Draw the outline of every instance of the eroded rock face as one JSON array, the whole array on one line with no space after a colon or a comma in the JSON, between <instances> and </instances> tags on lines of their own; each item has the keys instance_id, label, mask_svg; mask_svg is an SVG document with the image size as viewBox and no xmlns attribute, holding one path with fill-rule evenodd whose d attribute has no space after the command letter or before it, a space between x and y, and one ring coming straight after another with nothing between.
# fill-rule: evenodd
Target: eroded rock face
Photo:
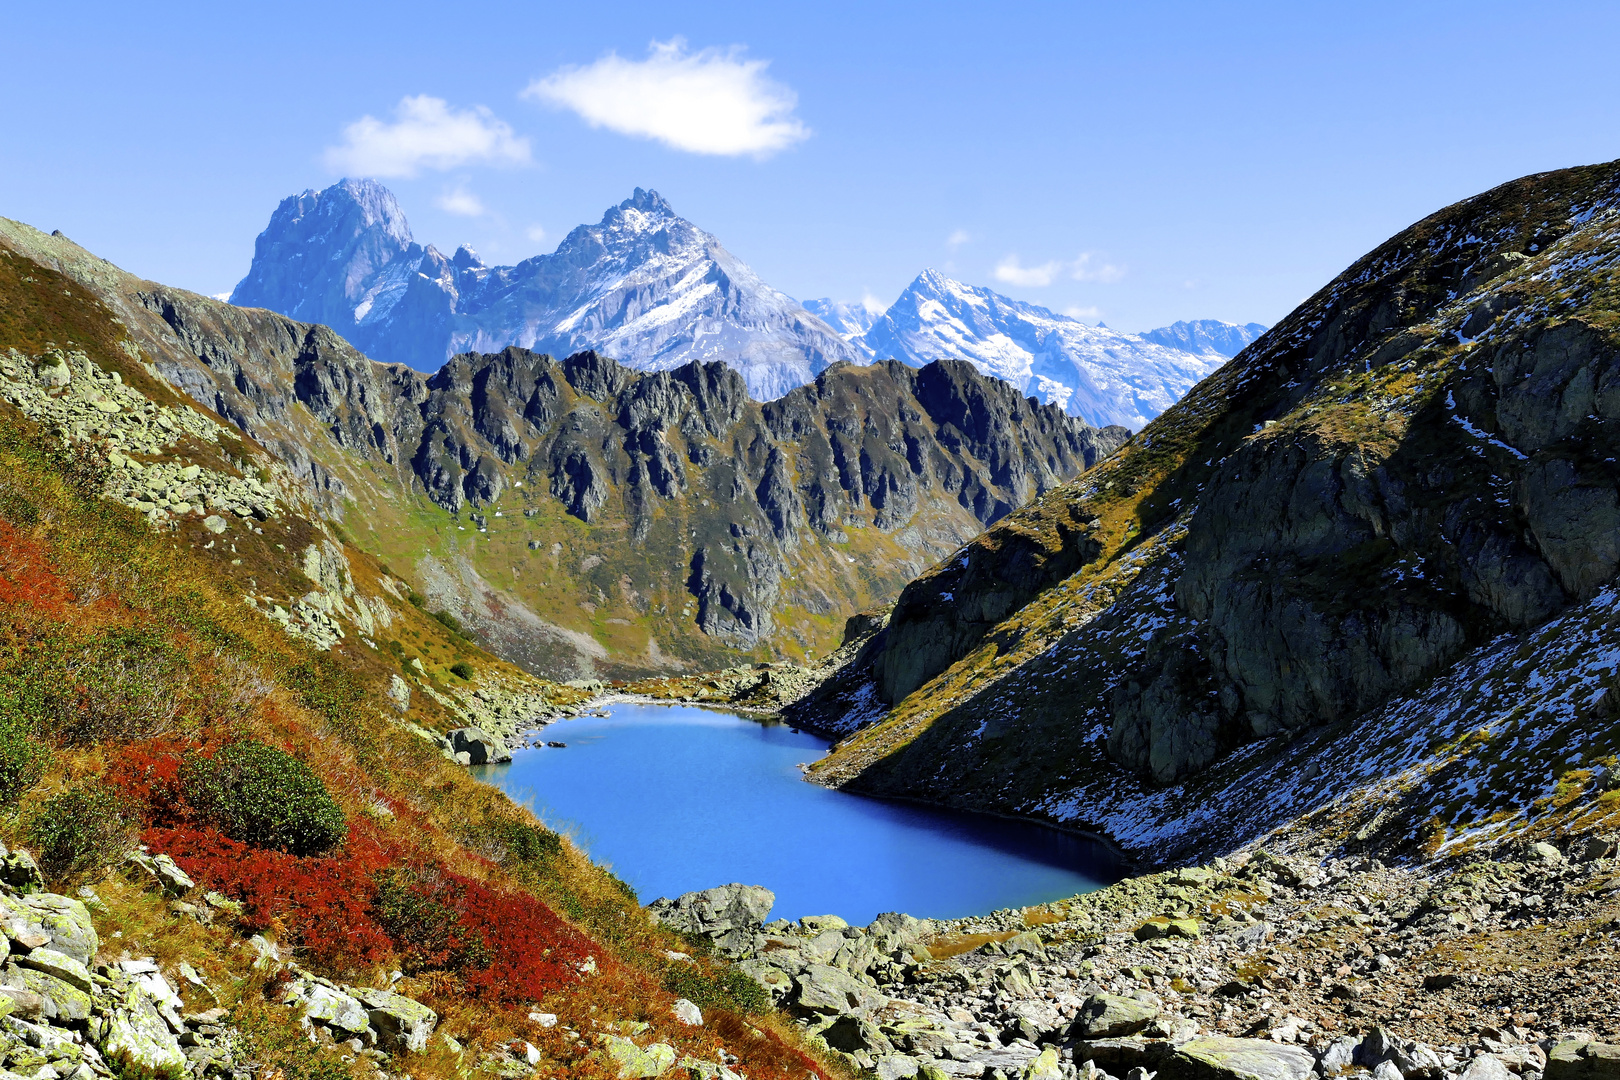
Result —
<instances>
[{"instance_id":1,"label":"eroded rock face","mask_svg":"<svg viewBox=\"0 0 1620 1080\"><path fill-rule=\"evenodd\" d=\"M1422 686L1501 634L1525 632L1602 593L1620 571L1620 343L1611 318L1616 301L1607 268L1620 235L1615 214L1618 164L1533 176L1439 212L1377 248L1147 427L1098 472L1040 498L907 587L863 678L892 706L960 662L997 677L1000 697L1016 696L1018 708L953 696L947 724L927 704L905 711L915 739L891 734L886 753L853 740L845 761L826 762L823 773L878 793L935 796L983 808L1044 805L1082 770L1088 782L1104 776L1094 732L1102 731L1106 759L1159 786L1193 778L1242 744L1349 721ZM1088 662L1045 662L1061 645ZM1084 766L1041 765L1057 756Z\"/></svg>"}]
</instances>

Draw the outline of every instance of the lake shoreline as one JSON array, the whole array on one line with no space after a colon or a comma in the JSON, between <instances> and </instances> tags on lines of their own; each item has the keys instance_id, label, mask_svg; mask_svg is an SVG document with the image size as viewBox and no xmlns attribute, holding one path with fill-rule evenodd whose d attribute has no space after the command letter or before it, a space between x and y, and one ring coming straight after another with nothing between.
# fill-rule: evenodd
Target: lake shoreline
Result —
<instances>
[{"instance_id":1,"label":"lake shoreline","mask_svg":"<svg viewBox=\"0 0 1620 1080\"><path fill-rule=\"evenodd\" d=\"M541 754L520 753L512 764L486 767L481 777L517 801L531 801L544 820L576 836L593 858L606 862L644 895L675 895L736 881L764 884L781 897L779 909L794 916L835 911L852 920L896 910L938 919L979 918L997 910L1038 906L1103 888L1132 870L1109 838L1032 819L835 791L804 781L804 765L827 752L829 739L765 713L623 693L605 693L574 706L565 730L549 722L532 739L568 740L569 749Z\"/></svg>"}]
</instances>

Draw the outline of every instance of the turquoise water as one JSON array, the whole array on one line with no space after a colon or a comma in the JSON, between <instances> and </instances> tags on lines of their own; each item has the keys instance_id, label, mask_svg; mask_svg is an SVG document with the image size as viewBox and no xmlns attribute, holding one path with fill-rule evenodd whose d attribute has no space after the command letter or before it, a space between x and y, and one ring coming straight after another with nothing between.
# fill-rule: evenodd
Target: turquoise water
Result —
<instances>
[{"instance_id":1,"label":"turquoise water","mask_svg":"<svg viewBox=\"0 0 1620 1080\"><path fill-rule=\"evenodd\" d=\"M510 765L480 767L474 771L577 841L636 889L642 901L733 882L764 885L778 895L772 918L834 913L860 925L887 910L943 919L1038 903L1096 889L1120 876L1109 849L1095 841L1030 824L859 797L805 783L797 766L824 755L827 742L789 728L696 708L622 704L609 707L609 717L565 720L548 726L543 735L568 747L517 750Z\"/></svg>"}]
</instances>

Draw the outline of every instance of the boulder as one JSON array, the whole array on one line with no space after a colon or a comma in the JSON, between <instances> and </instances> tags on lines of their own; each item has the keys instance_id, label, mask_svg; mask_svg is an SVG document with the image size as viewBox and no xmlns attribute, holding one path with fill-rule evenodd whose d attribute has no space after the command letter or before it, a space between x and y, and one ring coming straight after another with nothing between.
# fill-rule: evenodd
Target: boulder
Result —
<instances>
[{"instance_id":1,"label":"boulder","mask_svg":"<svg viewBox=\"0 0 1620 1080\"><path fill-rule=\"evenodd\" d=\"M1008 955L1023 954L1042 959L1046 959L1046 950L1040 938L1033 931L1023 931L1002 943L1002 948Z\"/></svg>"},{"instance_id":2,"label":"boulder","mask_svg":"<svg viewBox=\"0 0 1620 1080\"><path fill-rule=\"evenodd\" d=\"M43 891L44 887L43 877L33 857L25 850L8 851L4 844L0 844L0 883L17 893L26 894Z\"/></svg>"},{"instance_id":3,"label":"boulder","mask_svg":"<svg viewBox=\"0 0 1620 1080\"><path fill-rule=\"evenodd\" d=\"M1559 1043L1550 1050L1544 1076L1546 1080L1620 1080L1620 1045L1571 1040Z\"/></svg>"},{"instance_id":4,"label":"boulder","mask_svg":"<svg viewBox=\"0 0 1620 1080\"><path fill-rule=\"evenodd\" d=\"M1055 1047L1048 1047L1026 1065L1022 1073L1022 1080L1063 1080L1064 1073L1058 1051Z\"/></svg>"},{"instance_id":5,"label":"boulder","mask_svg":"<svg viewBox=\"0 0 1620 1080\"><path fill-rule=\"evenodd\" d=\"M765 959L750 959L742 961L738 966L741 970L766 990L775 1001L791 992L794 986L793 976ZM772 953L773 959L780 954Z\"/></svg>"},{"instance_id":6,"label":"boulder","mask_svg":"<svg viewBox=\"0 0 1620 1080\"><path fill-rule=\"evenodd\" d=\"M143 876L156 884L169 896L179 898L195 888L195 883L166 853L153 856L141 852L131 853L126 862L132 873Z\"/></svg>"},{"instance_id":7,"label":"boulder","mask_svg":"<svg viewBox=\"0 0 1620 1080\"><path fill-rule=\"evenodd\" d=\"M704 1020L701 1010L696 1004L685 998L679 998L673 1003L672 1012L676 1020L686 1026L703 1026Z\"/></svg>"},{"instance_id":8,"label":"boulder","mask_svg":"<svg viewBox=\"0 0 1620 1080\"><path fill-rule=\"evenodd\" d=\"M99 948L99 940L88 910L82 901L57 894L37 893L19 898L0 896L0 926L11 941L26 948L45 947L72 958L82 965L89 964Z\"/></svg>"},{"instance_id":9,"label":"boulder","mask_svg":"<svg viewBox=\"0 0 1620 1080\"><path fill-rule=\"evenodd\" d=\"M93 983L90 973L82 963L74 958L52 949L38 948L16 959L19 966L43 973L87 993L92 990Z\"/></svg>"},{"instance_id":10,"label":"boulder","mask_svg":"<svg viewBox=\"0 0 1620 1080\"><path fill-rule=\"evenodd\" d=\"M184 1076L189 1062L154 1004L137 988L132 988L124 1006L115 1006L106 1012L92 1017L87 1028L90 1038L102 1055L126 1074L154 1076Z\"/></svg>"},{"instance_id":11,"label":"boulder","mask_svg":"<svg viewBox=\"0 0 1620 1080\"><path fill-rule=\"evenodd\" d=\"M1525 852L1525 861L1537 861L1549 864L1558 864L1564 862L1564 857L1555 847L1545 842L1538 842L1529 844Z\"/></svg>"},{"instance_id":12,"label":"boulder","mask_svg":"<svg viewBox=\"0 0 1620 1080\"><path fill-rule=\"evenodd\" d=\"M735 883L687 893L673 899L659 898L648 904L649 914L657 921L677 931L705 936L717 940L740 930L751 936L763 923L775 901L774 893L763 887Z\"/></svg>"},{"instance_id":13,"label":"boulder","mask_svg":"<svg viewBox=\"0 0 1620 1080\"><path fill-rule=\"evenodd\" d=\"M630 1039L615 1035L602 1036L603 1052L611 1064L617 1068L617 1075L622 1080L659 1077L673 1068L677 1056L673 1047L662 1043L654 1043L644 1048L638 1046Z\"/></svg>"},{"instance_id":14,"label":"boulder","mask_svg":"<svg viewBox=\"0 0 1620 1080\"><path fill-rule=\"evenodd\" d=\"M37 1007L32 1001L26 1002L27 1010L41 1019L59 1025L77 1024L89 1020L93 1013L94 1003L89 993L81 988L40 970L19 968L6 972L6 982L17 984L13 987L0 988L0 995L16 997L26 994L38 999Z\"/></svg>"},{"instance_id":15,"label":"boulder","mask_svg":"<svg viewBox=\"0 0 1620 1080\"><path fill-rule=\"evenodd\" d=\"M1488 1053L1479 1053L1471 1060L1462 1074L1461 1080L1512 1080L1513 1074L1498 1056Z\"/></svg>"},{"instance_id":16,"label":"boulder","mask_svg":"<svg viewBox=\"0 0 1620 1080\"><path fill-rule=\"evenodd\" d=\"M370 989L360 991L357 996L368 1009L370 1026L377 1034L380 1048L392 1053L405 1052L420 1052L425 1049L438 1019L433 1010L410 998L387 990Z\"/></svg>"},{"instance_id":17,"label":"boulder","mask_svg":"<svg viewBox=\"0 0 1620 1080\"><path fill-rule=\"evenodd\" d=\"M821 1038L832 1048L849 1054L864 1051L875 1056L893 1054L897 1050L878 1027L865 1017L851 1014L842 1016L819 1032Z\"/></svg>"},{"instance_id":18,"label":"boulder","mask_svg":"<svg viewBox=\"0 0 1620 1080\"><path fill-rule=\"evenodd\" d=\"M798 987L797 1004L800 1011L828 1015L840 1015L881 1007L886 999L870 987L840 969L820 964L812 964L795 980Z\"/></svg>"},{"instance_id":19,"label":"boulder","mask_svg":"<svg viewBox=\"0 0 1620 1080\"><path fill-rule=\"evenodd\" d=\"M363 1034L371 1025L370 1014L357 998L318 983L312 983L303 997L307 1017L333 1029L356 1035Z\"/></svg>"},{"instance_id":20,"label":"boulder","mask_svg":"<svg viewBox=\"0 0 1620 1080\"><path fill-rule=\"evenodd\" d=\"M890 1054L879 1059L873 1070L879 1080L912 1080L918 1075L919 1063L917 1059L903 1054Z\"/></svg>"},{"instance_id":21,"label":"boulder","mask_svg":"<svg viewBox=\"0 0 1620 1080\"><path fill-rule=\"evenodd\" d=\"M1072 1030L1076 1037L1087 1040L1119 1037L1137 1034L1157 1018L1161 1010L1159 1002L1150 998L1136 998L1100 993L1088 997L1076 1015Z\"/></svg>"},{"instance_id":22,"label":"boulder","mask_svg":"<svg viewBox=\"0 0 1620 1080\"><path fill-rule=\"evenodd\" d=\"M448 734L453 754L467 754L469 764L478 765L510 762L512 758L510 751L502 740L475 726L468 726L452 730Z\"/></svg>"},{"instance_id":23,"label":"boulder","mask_svg":"<svg viewBox=\"0 0 1620 1080\"><path fill-rule=\"evenodd\" d=\"M1193 1039L1181 1045L1166 1059L1160 1071L1162 1080L1308 1080L1315 1075L1316 1058L1306 1049L1263 1040L1211 1036Z\"/></svg>"}]
</instances>

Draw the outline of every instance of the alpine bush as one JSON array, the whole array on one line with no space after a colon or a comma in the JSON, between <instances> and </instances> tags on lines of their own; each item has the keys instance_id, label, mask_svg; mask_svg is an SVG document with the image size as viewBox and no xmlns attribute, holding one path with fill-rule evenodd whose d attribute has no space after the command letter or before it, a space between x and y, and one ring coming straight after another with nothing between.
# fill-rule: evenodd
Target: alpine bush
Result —
<instances>
[{"instance_id":1,"label":"alpine bush","mask_svg":"<svg viewBox=\"0 0 1620 1080\"><path fill-rule=\"evenodd\" d=\"M473 668L467 661L458 661L450 666L449 670L463 680L471 681L475 673Z\"/></svg>"},{"instance_id":2,"label":"alpine bush","mask_svg":"<svg viewBox=\"0 0 1620 1080\"><path fill-rule=\"evenodd\" d=\"M22 716L6 706L10 702L0 702L0 810L9 810L15 806L22 795L42 777L50 752L34 735L31 724Z\"/></svg>"},{"instance_id":3,"label":"alpine bush","mask_svg":"<svg viewBox=\"0 0 1620 1080\"><path fill-rule=\"evenodd\" d=\"M232 840L302 856L322 852L339 844L347 836L344 815L318 777L304 762L281 750L257 742L243 741L224 746L211 757L197 757L188 761L180 771L180 787L190 807Z\"/></svg>"},{"instance_id":4,"label":"alpine bush","mask_svg":"<svg viewBox=\"0 0 1620 1080\"><path fill-rule=\"evenodd\" d=\"M122 794L98 779L78 785L48 800L31 814L24 830L28 843L45 877L55 883L82 876L93 876L123 859L135 843L134 811Z\"/></svg>"}]
</instances>

